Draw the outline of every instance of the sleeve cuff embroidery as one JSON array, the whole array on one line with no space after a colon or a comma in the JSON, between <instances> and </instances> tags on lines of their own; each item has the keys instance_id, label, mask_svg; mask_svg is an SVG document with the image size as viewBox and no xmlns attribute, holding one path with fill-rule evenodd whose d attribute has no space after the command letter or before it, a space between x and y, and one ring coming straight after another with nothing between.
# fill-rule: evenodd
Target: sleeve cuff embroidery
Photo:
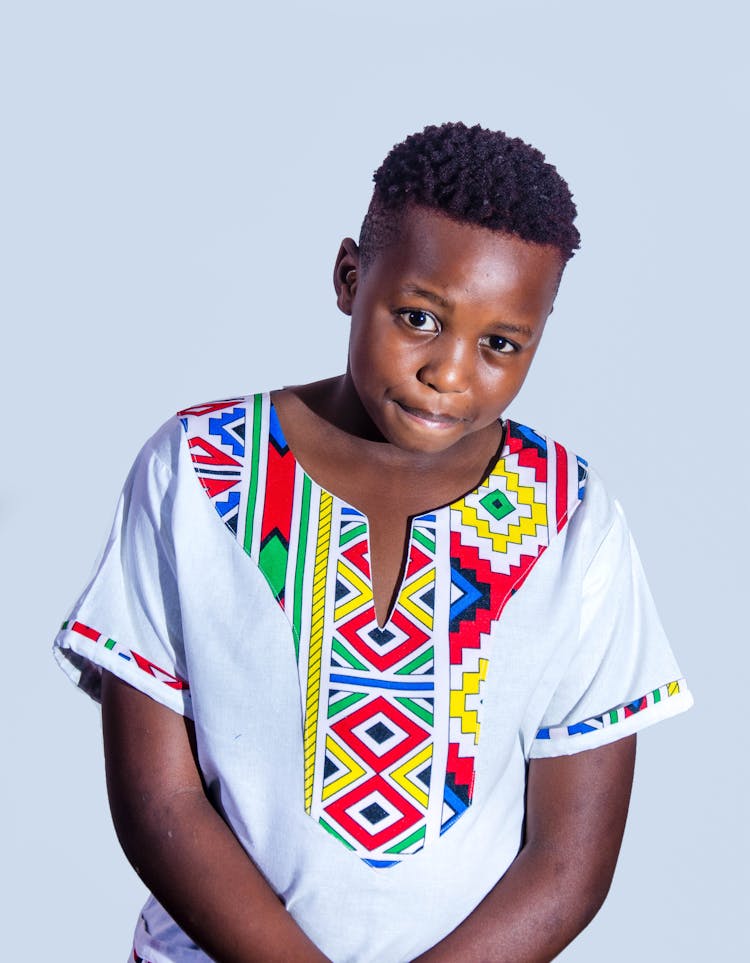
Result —
<instances>
[{"instance_id":1,"label":"sleeve cuff embroidery","mask_svg":"<svg viewBox=\"0 0 750 963\"><path fill-rule=\"evenodd\" d=\"M187 681L163 669L135 651L126 647L112 638L105 638L97 630L77 621L70 622L66 621L62 624L61 629L74 632L95 643L102 642L103 648L126 661L133 662L142 670L157 680L169 687L176 690L188 690L189 686Z\"/></svg>"},{"instance_id":2,"label":"sleeve cuff embroidery","mask_svg":"<svg viewBox=\"0 0 750 963\"><path fill-rule=\"evenodd\" d=\"M645 710L665 702L672 697L687 692L686 680L682 678L665 684L633 701L611 709L601 714L573 724L539 728L536 736L536 740L552 740L590 733L615 725Z\"/></svg>"}]
</instances>

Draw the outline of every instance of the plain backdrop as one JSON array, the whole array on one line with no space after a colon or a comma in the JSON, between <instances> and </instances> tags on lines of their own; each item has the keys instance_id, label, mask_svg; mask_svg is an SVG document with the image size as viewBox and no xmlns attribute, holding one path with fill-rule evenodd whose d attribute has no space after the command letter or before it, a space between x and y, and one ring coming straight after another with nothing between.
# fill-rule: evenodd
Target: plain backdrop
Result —
<instances>
[{"instance_id":1,"label":"plain backdrop","mask_svg":"<svg viewBox=\"0 0 750 963\"><path fill-rule=\"evenodd\" d=\"M696 697L694 711L642 734L630 820L613 889L602 912L563 957L581 963L620 962L642 955L664 961L747 960L748 772L744 741L748 680L747 455L747 25L743 3L653 2L379 0L375 3L101 2L23 0L0 14L2 408L4 428L0 501L4 665L2 709L3 960L124 962L144 890L117 847L105 798L99 712L56 670L50 640L85 580L108 528L120 486L141 443L171 413L187 404L339 373L345 364L347 319L335 310L330 271L340 239L358 232L375 169L393 144L426 124L458 119L508 131L537 145L568 179L578 204L584 247L571 263L532 374L510 413L585 453L626 507L668 634Z\"/></svg>"}]
</instances>

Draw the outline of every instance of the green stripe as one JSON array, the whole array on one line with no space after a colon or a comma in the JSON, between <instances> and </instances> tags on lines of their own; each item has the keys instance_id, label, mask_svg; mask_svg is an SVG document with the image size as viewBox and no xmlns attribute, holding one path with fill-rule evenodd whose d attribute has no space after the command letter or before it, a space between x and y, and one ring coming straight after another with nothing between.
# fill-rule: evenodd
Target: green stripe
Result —
<instances>
[{"instance_id":1,"label":"green stripe","mask_svg":"<svg viewBox=\"0 0 750 963\"><path fill-rule=\"evenodd\" d=\"M426 651L402 668L395 674L409 674L430 660L434 658L434 653L433 646L426 650Z\"/></svg>"},{"instance_id":2,"label":"green stripe","mask_svg":"<svg viewBox=\"0 0 750 963\"><path fill-rule=\"evenodd\" d=\"M69 623L67 622L69 621L64 621L61 626L61 631L67 629Z\"/></svg>"},{"instance_id":3,"label":"green stripe","mask_svg":"<svg viewBox=\"0 0 750 963\"><path fill-rule=\"evenodd\" d=\"M618 722L618 715L617 710L610 710L609 714L610 718L610 723L614 724Z\"/></svg>"},{"instance_id":4,"label":"green stripe","mask_svg":"<svg viewBox=\"0 0 750 963\"><path fill-rule=\"evenodd\" d=\"M255 395L253 399L253 411L252 440L250 472L248 498L246 514L244 545L244 549L249 555L251 551L253 532L253 519L257 496L261 425L262 403L262 395Z\"/></svg>"},{"instance_id":5,"label":"green stripe","mask_svg":"<svg viewBox=\"0 0 750 963\"><path fill-rule=\"evenodd\" d=\"M434 724L434 717L432 712L407 697L396 697L396 701L400 703L431 726Z\"/></svg>"},{"instance_id":6,"label":"green stripe","mask_svg":"<svg viewBox=\"0 0 750 963\"><path fill-rule=\"evenodd\" d=\"M348 849L353 850L354 848L352 844L351 844L343 837L328 823L321 817L319 820L320 824L333 836L345 845Z\"/></svg>"},{"instance_id":7,"label":"green stripe","mask_svg":"<svg viewBox=\"0 0 750 963\"><path fill-rule=\"evenodd\" d=\"M336 638L334 638L332 644L333 651L355 668L362 670L366 670L367 666L361 662L343 646L341 642Z\"/></svg>"},{"instance_id":8,"label":"green stripe","mask_svg":"<svg viewBox=\"0 0 750 963\"><path fill-rule=\"evenodd\" d=\"M340 546L343 546L353 539L365 533L366 531L366 524L362 524L353 527L340 536Z\"/></svg>"},{"instance_id":9,"label":"green stripe","mask_svg":"<svg viewBox=\"0 0 750 963\"><path fill-rule=\"evenodd\" d=\"M659 689L657 689L653 691L653 697L654 703L657 703L661 701L661 694Z\"/></svg>"},{"instance_id":10,"label":"green stripe","mask_svg":"<svg viewBox=\"0 0 750 963\"><path fill-rule=\"evenodd\" d=\"M406 839L385 851L388 853L399 853L412 845L422 838L424 838L426 827L423 826L418 829Z\"/></svg>"},{"instance_id":11,"label":"green stripe","mask_svg":"<svg viewBox=\"0 0 750 963\"><path fill-rule=\"evenodd\" d=\"M435 550L435 541L431 539L415 527L413 531L413 538L434 554Z\"/></svg>"},{"instance_id":12,"label":"green stripe","mask_svg":"<svg viewBox=\"0 0 750 963\"><path fill-rule=\"evenodd\" d=\"M108 638L106 642L104 644L104 648L111 650L116 646L116 643L114 639Z\"/></svg>"},{"instance_id":13,"label":"green stripe","mask_svg":"<svg viewBox=\"0 0 750 963\"><path fill-rule=\"evenodd\" d=\"M328 718L330 718L357 702L366 697L367 693L351 693L351 694L341 699L332 705L329 705L328 714Z\"/></svg>"},{"instance_id":14,"label":"green stripe","mask_svg":"<svg viewBox=\"0 0 750 963\"><path fill-rule=\"evenodd\" d=\"M303 475L300 520L298 528L300 532L296 559L293 606L293 624L295 651L297 658L299 658L299 640L301 636L302 604L310 509L311 487L311 481L307 475Z\"/></svg>"}]
</instances>

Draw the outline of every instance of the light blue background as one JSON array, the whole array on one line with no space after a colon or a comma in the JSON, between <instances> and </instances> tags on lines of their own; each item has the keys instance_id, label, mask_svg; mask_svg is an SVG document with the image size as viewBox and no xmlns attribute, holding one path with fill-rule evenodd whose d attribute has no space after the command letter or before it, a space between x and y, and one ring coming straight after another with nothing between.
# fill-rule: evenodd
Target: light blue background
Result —
<instances>
[{"instance_id":1,"label":"light blue background","mask_svg":"<svg viewBox=\"0 0 750 963\"><path fill-rule=\"evenodd\" d=\"M171 412L188 403L338 373L344 364L347 322L334 308L330 268L341 236L356 234L369 197L371 173L393 143L426 124L456 119L504 129L539 146L571 182L585 245L568 270L543 346L513 413L588 455L626 507L668 632L697 699L692 713L643 734L630 820L615 882L605 908L564 957L582 963L629 961L634 954L661 960L738 960L747 954L747 683L747 281L747 23L740 2L475 2L284 3L263 8L239 2L24 2L2 12L0 47L3 134L1 240L3 468L0 495L5 672L3 691L3 960L124 961L143 889L118 849L106 810L98 713L54 668L48 643L85 579L109 524L119 487L140 444Z\"/></svg>"}]
</instances>

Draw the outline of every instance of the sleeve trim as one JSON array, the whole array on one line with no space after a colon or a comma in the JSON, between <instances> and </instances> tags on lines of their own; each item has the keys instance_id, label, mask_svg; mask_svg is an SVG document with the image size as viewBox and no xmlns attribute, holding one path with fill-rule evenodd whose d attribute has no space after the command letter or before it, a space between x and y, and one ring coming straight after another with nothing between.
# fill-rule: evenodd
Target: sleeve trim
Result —
<instances>
[{"instance_id":1,"label":"sleeve trim","mask_svg":"<svg viewBox=\"0 0 750 963\"><path fill-rule=\"evenodd\" d=\"M191 697L188 681L162 668L137 652L83 623L71 620L64 622L55 641L55 658L71 680L98 701L99 695L99 672L95 681L82 665L82 661L110 672L166 706L184 715L191 716Z\"/></svg>"},{"instance_id":2,"label":"sleeve trim","mask_svg":"<svg viewBox=\"0 0 750 963\"><path fill-rule=\"evenodd\" d=\"M611 709L601 714L567 726L544 727L539 729L531 751L531 756L552 756L572 753L614 741L651 724L689 709L694 703L684 678L665 684L634 700Z\"/></svg>"}]
</instances>

